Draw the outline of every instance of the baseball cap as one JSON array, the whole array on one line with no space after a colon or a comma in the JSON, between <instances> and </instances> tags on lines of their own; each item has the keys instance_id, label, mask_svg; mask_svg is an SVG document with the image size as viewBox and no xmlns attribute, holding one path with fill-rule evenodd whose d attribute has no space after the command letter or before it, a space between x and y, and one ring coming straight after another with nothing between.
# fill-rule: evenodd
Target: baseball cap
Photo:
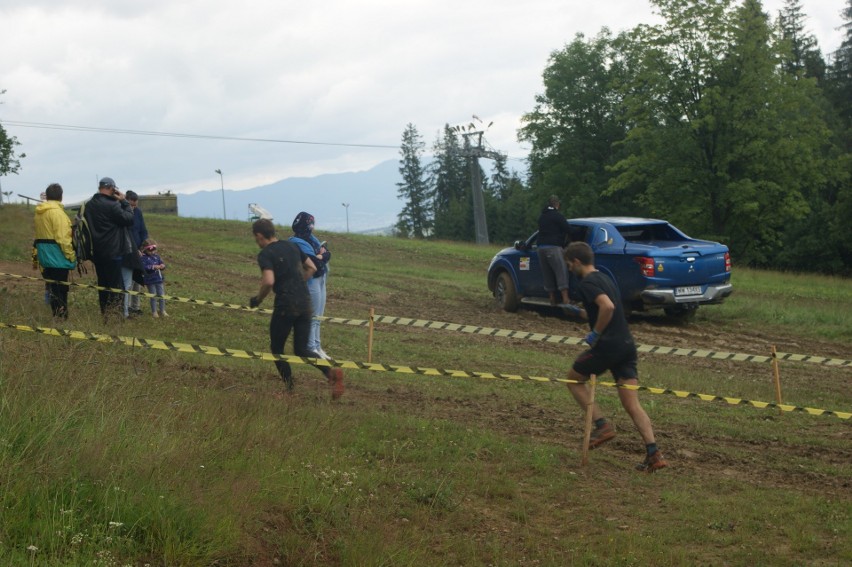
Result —
<instances>
[{"instance_id":1,"label":"baseball cap","mask_svg":"<svg viewBox=\"0 0 852 567\"><path fill-rule=\"evenodd\" d=\"M109 177L105 177L99 180L99 187L116 187L116 185L113 179Z\"/></svg>"}]
</instances>

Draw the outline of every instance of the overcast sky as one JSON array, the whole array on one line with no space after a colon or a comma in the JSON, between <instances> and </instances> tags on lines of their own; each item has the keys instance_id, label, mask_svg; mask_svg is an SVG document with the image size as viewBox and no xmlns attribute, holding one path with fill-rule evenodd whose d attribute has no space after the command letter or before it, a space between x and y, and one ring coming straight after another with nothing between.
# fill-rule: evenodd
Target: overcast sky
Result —
<instances>
[{"instance_id":1,"label":"overcast sky","mask_svg":"<svg viewBox=\"0 0 852 567\"><path fill-rule=\"evenodd\" d=\"M549 54L572 40L578 31L592 37L605 26L616 32L655 20L649 3L643 0L326 0L322 2L191 0L0 0L0 91L0 123L23 144L18 149L27 154L19 174L0 179L3 189L36 197L52 181L64 185L67 203L92 195L99 177L111 175L121 187L147 195L168 189L181 193L221 187L218 169L222 169L225 189L246 189L288 177L363 170L387 159L397 159L401 135L407 123L414 123L430 147L444 124L469 123L473 114L494 125L485 134L491 146L518 159L527 154L516 138L521 115L532 110ZM841 42L840 13L847 0L802 0L809 30L816 36L824 53L835 50ZM33 124L199 135L210 138L150 136L43 128ZM765 10L775 17L784 0L763 0ZM220 137L306 142L296 143L224 140ZM523 162L510 160L509 166L521 170Z\"/></svg>"}]
</instances>

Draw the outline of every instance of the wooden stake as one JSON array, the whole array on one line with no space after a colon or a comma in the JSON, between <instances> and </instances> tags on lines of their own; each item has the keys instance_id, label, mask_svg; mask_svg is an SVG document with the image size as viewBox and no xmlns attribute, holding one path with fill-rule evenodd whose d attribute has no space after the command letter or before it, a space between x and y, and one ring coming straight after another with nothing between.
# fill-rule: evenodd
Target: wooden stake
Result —
<instances>
[{"instance_id":1,"label":"wooden stake","mask_svg":"<svg viewBox=\"0 0 852 567\"><path fill-rule=\"evenodd\" d=\"M374 307L370 307L369 320L368 343L368 354L367 359L369 363L372 363L372 348L373 344L374 322Z\"/></svg>"},{"instance_id":2,"label":"wooden stake","mask_svg":"<svg viewBox=\"0 0 852 567\"><path fill-rule=\"evenodd\" d=\"M774 372L774 377L776 400L777 404L780 406L782 403L782 398L780 378L780 369L775 345L773 345L771 351L772 360ZM779 414L783 414L783 410L779 407Z\"/></svg>"},{"instance_id":3,"label":"wooden stake","mask_svg":"<svg viewBox=\"0 0 852 567\"><path fill-rule=\"evenodd\" d=\"M588 461L589 444L593 421L593 408L595 400L596 374L590 375L589 392L590 395L589 402L586 408L585 423L582 457L581 466L586 466Z\"/></svg>"}]
</instances>

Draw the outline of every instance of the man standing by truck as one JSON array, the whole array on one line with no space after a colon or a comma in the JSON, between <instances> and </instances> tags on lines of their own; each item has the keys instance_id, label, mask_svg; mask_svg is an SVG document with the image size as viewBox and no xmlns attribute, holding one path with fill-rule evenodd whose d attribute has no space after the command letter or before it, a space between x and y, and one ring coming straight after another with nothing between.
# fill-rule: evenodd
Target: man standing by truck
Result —
<instances>
[{"instance_id":1,"label":"man standing by truck","mask_svg":"<svg viewBox=\"0 0 852 567\"><path fill-rule=\"evenodd\" d=\"M651 473L668 465L656 444L652 423L639 401L637 389L622 387L638 385L637 350L628 326L620 296L612 280L594 267L594 253L586 242L573 242L565 250L564 257L566 265L580 279L579 290L585 309L578 314L589 321L591 331L584 340L591 347L578 357L568 375L570 392L582 409L588 407L591 398L587 382L592 374L599 375L608 370L612 372L618 386L619 399L641 435L646 447L646 459L636 466L637 470ZM595 427L591 435L589 448L593 449L614 438L616 434L613 426L603 415L598 403L592 405L592 416Z\"/></svg>"},{"instance_id":2,"label":"man standing by truck","mask_svg":"<svg viewBox=\"0 0 852 567\"><path fill-rule=\"evenodd\" d=\"M568 222L564 216L559 212L560 200L556 195L551 195L541 213L538 221L539 229L537 239L537 253L541 269L544 289L548 292L550 304L554 306L558 304L560 298L563 305L569 304L569 283L568 276L562 255L565 241L570 229Z\"/></svg>"}]
</instances>

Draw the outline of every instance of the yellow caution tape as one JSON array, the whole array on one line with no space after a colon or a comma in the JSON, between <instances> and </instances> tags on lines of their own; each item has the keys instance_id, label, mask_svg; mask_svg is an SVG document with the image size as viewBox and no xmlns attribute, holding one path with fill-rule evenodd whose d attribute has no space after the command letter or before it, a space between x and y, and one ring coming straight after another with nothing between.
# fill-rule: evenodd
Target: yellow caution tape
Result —
<instances>
[{"instance_id":1,"label":"yellow caution tape","mask_svg":"<svg viewBox=\"0 0 852 567\"><path fill-rule=\"evenodd\" d=\"M256 309L245 305L187 298L168 295L160 295L144 292L105 287L92 284L86 284L75 282L67 282L14 274L0 272L0 276L58 284L74 287L99 290L150 298L164 299L177 302L211 306L238 310L255 311L265 313L270 313L273 311L266 309Z\"/></svg>"},{"instance_id":2,"label":"yellow caution tape","mask_svg":"<svg viewBox=\"0 0 852 567\"><path fill-rule=\"evenodd\" d=\"M160 340L91 333L79 331L0 323L0 327L26 332L31 332L80 340L87 340L150 349L269 361L282 360L291 363L395 373L460 378L499 379L513 381L550 382L561 383L580 383L574 380L525 375L443 369L374 363L306 358L290 355L277 355L270 353L192 344ZM646 391L655 394L665 394L683 398L695 398L705 401L722 401L732 405L749 405L758 409L776 408L788 412L804 412L810 415L832 415L842 419L852 419L852 412L845 412L780 404L707 394L701 394L656 387L621 385L611 382L598 382L602 386Z\"/></svg>"},{"instance_id":3,"label":"yellow caution tape","mask_svg":"<svg viewBox=\"0 0 852 567\"><path fill-rule=\"evenodd\" d=\"M452 331L473 334L559 344L578 345L586 345L583 338L477 326L391 316L374 316L373 322L427 329ZM682 356L741 362L750 362L763 363L771 361L773 357L769 356L702 349L682 348L639 344L636 349L641 353ZM260 308L252 308L245 305L210 301L166 295L162 296L144 292L129 291L73 282L63 282L0 272L0 276L54 283L84 288L89 288L154 298L166 299L172 301L269 314L273 310ZM852 367L852 360L800 354L777 352L776 359L783 360L811 363L835 367ZM369 326L369 320L319 316L318 319L330 323L354 326Z\"/></svg>"}]
</instances>

